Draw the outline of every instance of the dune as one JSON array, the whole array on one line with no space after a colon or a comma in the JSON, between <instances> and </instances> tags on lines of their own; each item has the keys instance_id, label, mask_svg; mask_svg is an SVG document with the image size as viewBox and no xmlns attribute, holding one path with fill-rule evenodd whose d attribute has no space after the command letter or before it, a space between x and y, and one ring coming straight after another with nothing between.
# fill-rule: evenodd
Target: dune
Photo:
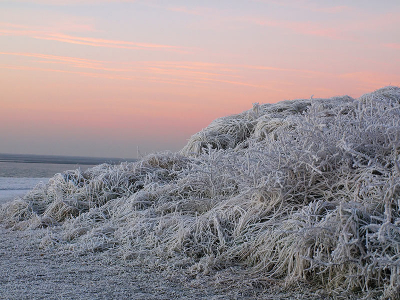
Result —
<instances>
[{"instance_id":1,"label":"dune","mask_svg":"<svg viewBox=\"0 0 400 300\"><path fill-rule=\"evenodd\" d=\"M242 113L217 119L206 128L192 136L185 147L178 153L167 152L151 154L135 162L116 165L103 164L84 171L73 170L57 174L46 184L39 185L24 196L2 205L0 211L0 221L5 227L17 230L38 230L48 228L48 234L36 241L42 249L52 248L77 254L101 252L125 260L140 260L148 265L161 264L173 274L181 272L204 275L223 270L226 280L237 278L237 272L250 275L253 281L277 281L289 286L304 283L314 290L322 290L331 296L347 293L356 297L380 297L384 299L400 299L400 88L388 86L355 99L347 96L324 99L303 99L267 104L254 103L252 109Z\"/></svg>"}]
</instances>

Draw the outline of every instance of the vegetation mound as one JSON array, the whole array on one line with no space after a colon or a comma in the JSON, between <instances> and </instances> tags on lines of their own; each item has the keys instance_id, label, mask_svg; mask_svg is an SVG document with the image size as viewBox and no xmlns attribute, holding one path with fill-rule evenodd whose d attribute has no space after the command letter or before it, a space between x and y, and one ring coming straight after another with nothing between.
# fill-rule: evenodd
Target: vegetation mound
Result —
<instances>
[{"instance_id":1,"label":"vegetation mound","mask_svg":"<svg viewBox=\"0 0 400 300\"><path fill-rule=\"evenodd\" d=\"M45 227L58 228L57 235L50 235L41 241L43 247L54 245L72 251L105 251L128 258L158 257L171 266L185 269L196 274L237 266L259 279L271 278L283 280L289 284L301 279L335 293L349 290L367 296L377 296L390 299L399 299L400 289L400 88L388 86L354 100L348 96L320 99L285 101L274 104L254 104L252 109L237 115L217 119L206 128L191 137L187 145L178 153L161 153L149 155L138 161L115 166L104 164L85 171L75 170L55 175L48 184L38 186L24 197L5 204L0 210L0 220L9 227L20 229Z\"/></svg>"}]
</instances>

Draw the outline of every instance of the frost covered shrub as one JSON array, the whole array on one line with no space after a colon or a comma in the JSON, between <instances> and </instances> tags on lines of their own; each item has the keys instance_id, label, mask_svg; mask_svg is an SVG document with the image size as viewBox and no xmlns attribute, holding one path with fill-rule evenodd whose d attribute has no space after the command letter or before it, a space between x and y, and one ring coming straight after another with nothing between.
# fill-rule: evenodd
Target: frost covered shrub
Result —
<instances>
[{"instance_id":1,"label":"frost covered shrub","mask_svg":"<svg viewBox=\"0 0 400 300\"><path fill-rule=\"evenodd\" d=\"M149 155L138 162L116 166L101 165L84 172L77 170L56 175L46 186L39 186L24 197L4 205L0 212L1 221L16 228L52 226L59 225L59 245L74 251L101 251L113 249L125 258L146 257L160 257L168 261L170 266L184 267L191 272L207 272L236 265L246 268L259 278L279 278L289 283L299 280L305 280L316 286L323 286L334 293L345 291L361 292L365 296L379 296L389 299L399 299L400 283L400 87L386 87L356 99L346 96L327 99L314 99L287 101L271 104L254 105L253 109L240 114L215 120L209 127L194 135L180 153L162 153Z\"/></svg>"}]
</instances>

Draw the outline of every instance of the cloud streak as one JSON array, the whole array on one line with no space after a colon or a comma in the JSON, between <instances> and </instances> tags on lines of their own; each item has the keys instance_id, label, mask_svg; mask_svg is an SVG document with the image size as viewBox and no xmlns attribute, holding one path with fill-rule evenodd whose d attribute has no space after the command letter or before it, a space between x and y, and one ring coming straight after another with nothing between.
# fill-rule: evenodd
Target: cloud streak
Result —
<instances>
[{"instance_id":1,"label":"cloud streak","mask_svg":"<svg viewBox=\"0 0 400 300\"><path fill-rule=\"evenodd\" d=\"M73 43L78 43L100 47L113 47L117 48L138 49L157 49L179 51L184 49L181 47L168 45L147 43L142 43L126 41L114 40L97 38L85 37L73 36L64 34L60 34L48 34L45 36L34 36L34 38L43 39L47 39L66 42Z\"/></svg>"},{"instance_id":2,"label":"cloud streak","mask_svg":"<svg viewBox=\"0 0 400 300\"><path fill-rule=\"evenodd\" d=\"M29 53L7 52L0 52L0 55L9 55L16 56L31 57L56 61L58 62L62 62L70 64L74 66L85 66L89 67L93 66L97 66L103 63L103 61L88 59L72 57L59 56L53 55L44 54L36 53Z\"/></svg>"},{"instance_id":3,"label":"cloud streak","mask_svg":"<svg viewBox=\"0 0 400 300\"><path fill-rule=\"evenodd\" d=\"M177 85L182 85L196 87L205 87L211 84L215 83L246 87L256 89L272 89L272 86L261 82L255 82L251 80L255 73L253 72L278 72L281 74L305 74L316 77L327 75L317 71L285 68L256 65L225 64L193 61L142 61L118 62L97 60L82 58L52 55L36 53L4 52L0 52L0 55L25 57L31 60L20 65L3 65L3 68L20 70L75 74L87 77L100 78L125 81L148 82ZM59 68L49 68L50 65L59 65ZM38 65L49 65L45 67L38 67ZM281 92L283 90L273 89ZM90 71L81 71L85 69Z\"/></svg>"},{"instance_id":4,"label":"cloud streak","mask_svg":"<svg viewBox=\"0 0 400 300\"><path fill-rule=\"evenodd\" d=\"M7 28L0 28L0 35L15 36L22 36L42 40L47 40L73 44L97 47L113 48L137 50L172 51L170 52L185 53L189 53L195 50L192 48L177 46L162 44L137 42L118 40L100 38L77 36L62 33L52 32L51 28L44 30L33 30L27 26L16 24L4 23L0 23L0 25Z\"/></svg>"}]
</instances>

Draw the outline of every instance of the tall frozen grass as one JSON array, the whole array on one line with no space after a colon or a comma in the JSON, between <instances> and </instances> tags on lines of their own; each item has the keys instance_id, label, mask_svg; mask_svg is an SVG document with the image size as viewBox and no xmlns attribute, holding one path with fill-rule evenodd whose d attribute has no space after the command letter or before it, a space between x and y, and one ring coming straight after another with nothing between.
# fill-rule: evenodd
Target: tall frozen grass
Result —
<instances>
[{"instance_id":1,"label":"tall frozen grass","mask_svg":"<svg viewBox=\"0 0 400 300\"><path fill-rule=\"evenodd\" d=\"M377 296L389 299L400 299L400 88L388 86L356 99L346 96L327 99L316 99L285 101L274 104L254 104L252 109L237 115L217 119L206 128L191 137L187 145L178 153L161 153L148 155L139 161L115 166L104 164L85 171L75 170L55 175L48 184L38 186L24 197L4 205L0 211L0 220L9 227L21 229L55 226L61 233L55 238L42 239L42 246L57 244L72 251L103 251L113 249L127 259L146 256L159 257L171 265L185 268L191 272L206 272L239 265L256 277L281 279L289 284L302 279L316 286L323 286L334 294L349 290L367 296Z\"/></svg>"}]
</instances>

